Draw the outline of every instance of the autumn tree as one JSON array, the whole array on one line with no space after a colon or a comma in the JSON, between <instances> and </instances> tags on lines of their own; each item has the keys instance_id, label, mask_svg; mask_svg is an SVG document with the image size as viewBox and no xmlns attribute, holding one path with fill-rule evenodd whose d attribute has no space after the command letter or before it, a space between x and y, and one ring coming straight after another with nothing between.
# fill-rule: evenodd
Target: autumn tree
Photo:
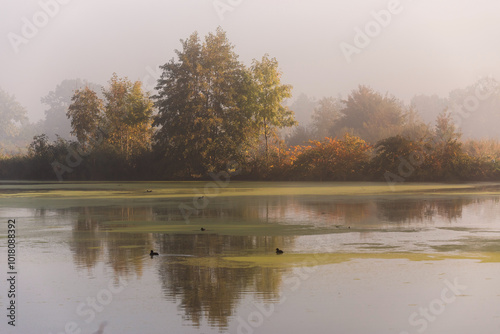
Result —
<instances>
[{"instance_id":1,"label":"autumn tree","mask_svg":"<svg viewBox=\"0 0 500 334\"><path fill-rule=\"evenodd\" d=\"M428 163L428 169L433 170L434 180L441 181L448 181L458 179L462 179L468 175L471 171L471 161L469 156L462 150L462 142L460 141L461 133L456 127L453 121L451 113L446 110L439 114L436 120L436 124L433 135L428 141L427 147L431 154Z\"/></svg>"},{"instance_id":2,"label":"autumn tree","mask_svg":"<svg viewBox=\"0 0 500 334\"><path fill-rule=\"evenodd\" d=\"M98 128L103 116L103 102L92 89L87 86L75 91L73 96L71 99L72 102L69 106L66 114L70 120L72 129L71 134L75 135L79 143L85 148L90 144L92 140L96 137Z\"/></svg>"},{"instance_id":3,"label":"autumn tree","mask_svg":"<svg viewBox=\"0 0 500 334\"><path fill-rule=\"evenodd\" d=\"M152 134L152 127L153 103L146 92L143 90L141 81L132 82L126 78L119 78L115 72L109 82L109 87L104 89L103 93L105 97L104 116L104 126L107 136L107 142L128 160L131 156L149 148Z\"/></svg>"},{"instance_id":4,"label":"autumn tree","mask_svg":"<svg viewBox=\"0 0 500 334\"><path fill-rule=\"evenodd\" d=\"M428 153L425 147L425 141L415 141L407 137L400 135L396 135L380 140L375 146L375 155L371 161L373 177L377 180L385 180L388 182L401 182L407 180L417 180L428 176L422 173L424 163L428 162Z\"/></svg>"},{"instance_id":5,"label":"autumn tree","mask_svg":"<svg viewBox=\"0 0 500 334\"><path fill-rule=\"evenodd\" d=\"M255 119L260 130L264 138L265 146L265 155L267 161L269 156L269 140L275 133L276 129L293 126L297 124L294 118L294 113L287 107L283 106L284 99L291 97L292 86L280 83L282 74L278 67L278 61L274 58L270 58L267 54L262 57L261 61L254 60L251 69L256 92L256 96L255 106L256 110Z\"/></svg>"},{"instance_id":6,"label":"autumn tree","mask_svg":"<svg viewBox=\"0 0 500 334\"><path fill-rule=\"evenodd\" d=\"M361 137L369 142L374 143L384 138L395 135L400 131L405 119L405 108L402 102L394 97L386 95L384 96L368 87L359 85L358 89L353 91L345 101L343 99L344 107L341 111L342 116L335 126L335 131L337 135L343 133L348 132Z\"/></svg>"},{"instance_id":7,"label":"autumn tree","mask_svg":"<svg viewBox=\"0 0 500 334\"><path fill-rule=\"evenodd\" d=\"M299 147L294 149L294 157L289 158L293 167L293 176L298 179L327 181L338 181L357 180L362 179L365 175L365 170L368 165L370 154L371 146L360 138L346 134L342 139L333 138L326 138L321 141L311 141L310 145Z\"/></svg>"},{"instance_id":8,"label":"autumn tree","mask_svg":"<svg viewBox=\"0 0 500 334\"><path fill-rule=\"evenodd\" d=\"M241 161L243 152L255 135L254 126L252 122L252 101L250 97L251 78L233 50L234 46L229 42L224 31L219 28L216 32L208 34L202 44L196 32L182 42L182 50L176 50L177 60L173 59L161 67L163 72L156 88L158 93L155 97L155 104L158 109L153 125L159 128L154 137L156 150L168 160L171 168L176 170L179 176L190 177L194 175L202 175L224 169L230 161Z\"/></svg>"}]
</instances>

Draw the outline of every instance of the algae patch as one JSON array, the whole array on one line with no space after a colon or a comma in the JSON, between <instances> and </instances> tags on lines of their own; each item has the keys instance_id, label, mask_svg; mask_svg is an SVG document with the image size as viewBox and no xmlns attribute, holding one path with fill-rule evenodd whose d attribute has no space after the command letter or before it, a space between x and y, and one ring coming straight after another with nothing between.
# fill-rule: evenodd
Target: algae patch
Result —
<instances>
[{"instance_id":1,"label":"algae patch","mask_svg":"<svg viewBox=\"0 0 500 334\"><path fill-rule=\"evenodd\" d=\"M332 253L296 254L270 255L242 256L214 257L200 257L180 259L181 263L192 266L200 266L220 268L249 268L253 267L274 268L284 268L309 267L342 263L354 260L397 260L420 261L432 261L453 260L477 260L481 262L500 262L500 254L496 253L490 254L469 254L465 255L445 254L417 253L394 252L392 253Z\"/></svg>"}]
</instances>

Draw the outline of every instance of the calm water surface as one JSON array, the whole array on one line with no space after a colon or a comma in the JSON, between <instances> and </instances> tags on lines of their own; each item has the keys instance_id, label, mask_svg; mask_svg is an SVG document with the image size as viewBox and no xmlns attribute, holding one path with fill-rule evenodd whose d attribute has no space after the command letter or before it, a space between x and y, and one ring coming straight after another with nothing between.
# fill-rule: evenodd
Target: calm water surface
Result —
<instances>
[{"instance_id":1,"label":"calm water surface","mask_svg":"<svg viewBox=\"0 0 500 334\"><path fill-rule=\"evenodd\" d=\"M343 199L333 196L293 196L212 197L209 204L184 220L179 211L179 200L155 201L148 205L147 201L92 205L38 206L36 200L23 205L0 207L0 220L16 219L18 282L16 327L8 326L5 319L8 289L4 279L1 287L2 333L93 333L101 327L104 333L447 333L498 333L500 329L500 265L496 262L480 262L478 256L500 253L500 198L496 196L468 196L356 198ZM354 258L348 261L309 267L293 266L262 266L257 263L232 267L218 265L221 258L230 256L257 257L275 257L275 247L284 249L283 261L295 254L345 253L350 254L387 254L412 253L457 256L449 259L414 261L403 258ZM151 222L158 226L176 224L184 227L168 233L151 231L141 232L128 222ZM283 227L267 235L259 230L254 234L243 228L249 225ZM224 226L242 225L242 233L225 233ZM1 242L2 267L6 276L6 242ZM161 255L151 259L148 254L152 248ZM5 227L0 240L5 240ZM198 231L203 225L208 231Z\"/></svg>"}]
</instances>

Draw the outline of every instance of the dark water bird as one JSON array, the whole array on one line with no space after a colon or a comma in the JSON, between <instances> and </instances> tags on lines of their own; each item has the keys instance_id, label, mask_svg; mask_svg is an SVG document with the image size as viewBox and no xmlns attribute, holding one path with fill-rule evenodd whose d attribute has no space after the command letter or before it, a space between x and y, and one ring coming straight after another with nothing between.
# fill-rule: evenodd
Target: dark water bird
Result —
<instances>
[{"instance_id":1,"label":"dark water bird","mask_svg":"<svg viewBox=\"0 0 500 334\"><path fill-rule=\"evenodd\" d=\"M149 193L153 191L151 189L147 189L146 192Z\"/></svg>"},{"instance_id":2,"label":"dark water bird","mask_svg":"<svg viewBox=\"0 0 500 334\"><path fill-rule=\"evenodd\" d=\"M200 196L202 197L198 197L198 200L202 199L206 196Z\"/></svg>"},{"instance_id":3,"label":"dark water bird","mask_svg":"<svg viewBox=\"0 0 500 334\"><path fill-rule=\"evenodd\" d=\"M276 254L281 255L279 254L283 254L283 250L281 250L278 248L276 248Z\"/></svg>"},{"instance_id":4,"label":"dark water bird","mask_svg":"<svg viewBox=\"0 0 500 334\"><path fill-rule=\"evenodd\" d=\"M159 253L155 252L152 250L151 249L150 255L151 257L157 255L159 255Z\"/></svg>"},{"instance_id":5,"label":"dark water bird","mask_svg":"<svg viewBox=\"0 0 500 334\"><path fill-rule=\"evenodd\" d=\"M202 227L200 230L203 231L207 230L206 229Z\"/></svg>"},{"instance_id":6,"label":"dark water bird","mask_svg":"<svg viewBox=\"0 0 500 334\"><path fill-rule=\"evenodd\" d=\"M104 332L104 328L107 324L107 322L105 321L101 323L99 327L99 328L100 329L93 333L94 334L103 334Z\"/></svg>"}]
</instances>

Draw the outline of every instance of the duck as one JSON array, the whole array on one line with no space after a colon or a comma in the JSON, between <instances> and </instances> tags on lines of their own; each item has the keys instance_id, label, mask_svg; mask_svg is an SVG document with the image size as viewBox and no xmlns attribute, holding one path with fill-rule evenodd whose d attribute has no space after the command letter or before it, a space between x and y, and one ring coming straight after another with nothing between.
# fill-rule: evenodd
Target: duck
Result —
<instances>
[{"instance_id":1,"label":"duck","mask_svg":"<svg viewBox=\"0 0 500 334\"><path fill-rule=\"evenodd\" d=\"M146 192L149 193L153 191L151 189L147 189Z\"/></svg>"},{"instance_id":2,"label":"duck","mask_svg":"<svg viewBox=\"0 0 500 334\"><path fill-rule=\"evenodd\" d=\"M202 228L199 230L204 231L207 230L205 228L201 227Z\"/></svg>"},{"instance_id":3,"label":"duck","mask_svg":"<svg viewBox=\"0 0 500 334\"><path fill-rule=\"evenodd\" d=\"M278 249L280 248L276 248L276 254L278 254L279 255L284 253L283 250Z\"/></svg>"},{"instance_id":4,"label":"duck","mask_svg":"<svg viewBox=\"0 0 500 334\"><path fill-rule=\"evenodd\" d=\"M155 252L152 250L151 249L150 256L160 255L158 254L160 253Z\"/></svg>"}]
</instances>

